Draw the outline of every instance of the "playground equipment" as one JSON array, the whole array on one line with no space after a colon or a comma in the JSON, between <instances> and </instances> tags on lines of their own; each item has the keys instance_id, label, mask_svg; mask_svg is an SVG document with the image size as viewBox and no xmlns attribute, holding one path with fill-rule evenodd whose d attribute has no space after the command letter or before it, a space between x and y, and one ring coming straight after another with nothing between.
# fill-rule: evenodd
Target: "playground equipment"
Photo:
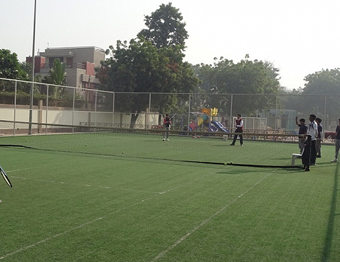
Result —
<instances>
[{"instance_id":1,"label":"playground equipment","mask_svg":"<svg viewBox=\"0 0 340 262\"><path fill-rule=\"evenodd\" d=\"M218 108L203 108L200 115L197 116L197 121L192 121L189 125L189 129L190 131L194 131L203 124L208 127L208 131L215 132L219 131L229 133L229 130L224 127L219 121L213 120L213 116L217 116L218 112Z\"/></svg>"}]
</instances>

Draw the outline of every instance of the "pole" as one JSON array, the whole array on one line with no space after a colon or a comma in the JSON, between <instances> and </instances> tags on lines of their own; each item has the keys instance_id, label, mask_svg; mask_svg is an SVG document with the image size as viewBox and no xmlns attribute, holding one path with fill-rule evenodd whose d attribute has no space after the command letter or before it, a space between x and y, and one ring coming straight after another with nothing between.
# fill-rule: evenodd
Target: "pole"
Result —
<instances>
[{"instance_id":1,"label":"pole","mask_svg":"<svg viewBox=\"0 0 340 262\"><path fill-rule=\"evenodd\" d=\"M33 100L34 86L34 82L35 64L35 37L36 19L36 0L34 0L34 16L33 31L33 35L32 54L32 74L31 81L32 81L30 93L30 101L29 120L29 135L33 134L32 133L32 123L33 105Z\"/></svg>"},{"instance_id":2,"label":"pole","mask_svg":"<svg viewBox=\"0 0 340 262\"><path fill-rule=\"evenodd\" d=\"M229 125L231 131L233 128L233 123L234 125L233 120L233 94L231 94L230 97L230 112Z\"/></svg>"},{"instance_id":3,"label":"pole","mask_svg":"<svg viewBox=\"0 0 340 262\"><path fill-rule=\"evenodd\" d=\"M13 136L15 136L16 122L16 117L17 101L17 81L15 81L15 87L14 102L14 125L13 132Z\"/></svg>"},{"instance_id":4,"label":"pole","mask_svg":"<svg viewBox=\"0 0 340 262\"><path fill-rule=\"evenodd\" d=\"M188 97L189 102L188 105L188 116L187 127L189 131L190 120L191 108L191 96L189 92Z\"/></svg>"}]
</instances>

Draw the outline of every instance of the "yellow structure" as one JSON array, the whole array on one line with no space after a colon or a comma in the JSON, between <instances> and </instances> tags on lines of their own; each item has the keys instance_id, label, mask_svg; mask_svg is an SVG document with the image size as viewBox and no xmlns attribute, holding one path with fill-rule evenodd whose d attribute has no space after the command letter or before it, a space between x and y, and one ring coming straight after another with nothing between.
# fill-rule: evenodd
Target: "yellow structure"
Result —
<instances>
[{"instance_id":1,"label":"yellow structure","mask_svg":"<svg viewBox=\"0 0 340 262\"><path fill-rule=\"evenodd\" d=\"M217 116L218 112L218 108L203 108L202 111L202 113L207 114L209 116Z\"/></svg>"}]
</instances>

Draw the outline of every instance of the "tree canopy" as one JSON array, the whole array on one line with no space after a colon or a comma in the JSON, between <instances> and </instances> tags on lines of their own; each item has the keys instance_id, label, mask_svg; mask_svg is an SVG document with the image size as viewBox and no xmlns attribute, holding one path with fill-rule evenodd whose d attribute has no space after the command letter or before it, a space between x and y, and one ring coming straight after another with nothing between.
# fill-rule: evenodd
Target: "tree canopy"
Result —
<instances>
[{"instance_id":1,"label":"tree canopy","mask_svg":"<svg viewBox=\"0 0 340 262\"><path fill-rule=\"evenodd\" d=\"M319 71L312 74L307 75L304 80L307 82L303 90L303 94L314 94L331 95L335 94L340 95L340 68L335 68L337 69L333 69L329 70L329 69Z\"/></svg>"},{"instance_id":2,"label":"tree canopy","mask_svg":"<svg viewBox=\"0 0 340 262\"><path fill-rule=\"evenodd\" d=\"M61 63L59 59L55 59L53 63L53 67L50 70L48 74L44 77L43 82L46 83L58 85L66 85L67 81L67 75L65 71L65 65ZM59 87L53 87L52 90L53 98L57 98L63 93L64 89Z\"/></svg>"},{"instance_id":3,"label":"tree canopy","mask_svg":"<svg viewBox=\"0 0 340 262\"><path fill-rule=\"evenodd\" d=\"M97 76L101 82L105 90L117 92L157 92L170 93L169 95L160 96L153 98L153 109L159 110L160 112L168 110L177 104L176 96L172 96L171 93L189 92L198 86L199 80L191 69L190 64L181 61L181 56L178 49L171 47L157 48L149 41L143 39L132 39L129 43L118 41L116 47L110 46L107 52L110 56L107 60L102 62L101 68L97 70ZM147 109L148 105L148 97L140 95L131 95L125 95L124 99L116 99L116 107L122 110L130 110L135 114Z\"/></svg>"},{"instance_id":4,"label":"tree canopy","mask_svg":"<svg viewBox=\"0 0 340 262\"><path fill-rule=\"evenodd\" d=\"M185 47L185 41L188 37L188 33L185 28L186 24L183 22L183 18L181 14L178 9L172 6L172 3L166 4L168 5L163 4L154 12L150 16L146 15L145 18L145 24L147 27L147 29L143 29L138 35L139 38L143 37L154 45L158 48L161 48L175 46L179 46L182 51Z\"/></svg>"},{"instance_id":5,"label":"tree canopy","mask_svg":"<svg viewBox=\"0 0 340 262\"><path fill-rule=\"evenodd\" d=\"M304 80L306 81L305 87L303 88L302 95L304 95L303 100L299 101L299 104L308 109L315 114L324 119L331 117L338 119L338 110L340 106L340 69L338 68L329 70L329 69L319 71L312 74L307 75Z\"/></svg>"},{"instance_id":6,"label":"tree canopy","mask_svg":"<svg viewBox=\"0 0 340 262\"><path fill-rule=\"evenodd\" d=\"M0 49L0 78L4 78L25 80L29 79L27 74L19 62L16 53L11 53L11 51L6 49Z\"/></svg>"},{"instance_id":7,"label":"tree canopy","mask_svg":"<svg viewBox=\"0 0 340 262\"><path fill-rule=\"evenodd\" d=\"M233 106L239 113L253 114L257 111L268 108L275 103L275 98L274 94L277 94L281 87L279 81L279 70L274 67L271 63L256 60L252 61L247 58L237 63L222 57L212 65L201 64L195 66L195 72L202 81L201 89L208 94L238 94L243 95L239 103L235 103ZM222 109L228 107L227 105L230 101L224 97L216 98L212 101L207 100L208 106L213 107L218 107ZM261 94L261 96L252 96L255 94ZM244 96L245 94L249 94L249 96Z\"/></svg>"}]
</instances>

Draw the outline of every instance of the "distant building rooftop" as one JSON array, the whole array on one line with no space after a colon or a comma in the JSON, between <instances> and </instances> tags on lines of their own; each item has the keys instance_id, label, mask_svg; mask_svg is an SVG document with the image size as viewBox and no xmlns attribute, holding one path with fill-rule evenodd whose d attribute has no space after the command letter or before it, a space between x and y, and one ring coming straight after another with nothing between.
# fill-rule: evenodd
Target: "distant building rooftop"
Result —
<instances>
[{"instance_id":1,"label":"distant building rooftop","mask_svg":"<svg viewBox=\"0 0 340 262\"><path fill-rule=\"evenodd\" d=\"M76 49L86 49L93 48L97 51L101 51L104 52L106 51L102 48L94 46L79 46L75 47L49 47L45 49L48 50L61 50Z\"/></svg>"}]
</instances>

